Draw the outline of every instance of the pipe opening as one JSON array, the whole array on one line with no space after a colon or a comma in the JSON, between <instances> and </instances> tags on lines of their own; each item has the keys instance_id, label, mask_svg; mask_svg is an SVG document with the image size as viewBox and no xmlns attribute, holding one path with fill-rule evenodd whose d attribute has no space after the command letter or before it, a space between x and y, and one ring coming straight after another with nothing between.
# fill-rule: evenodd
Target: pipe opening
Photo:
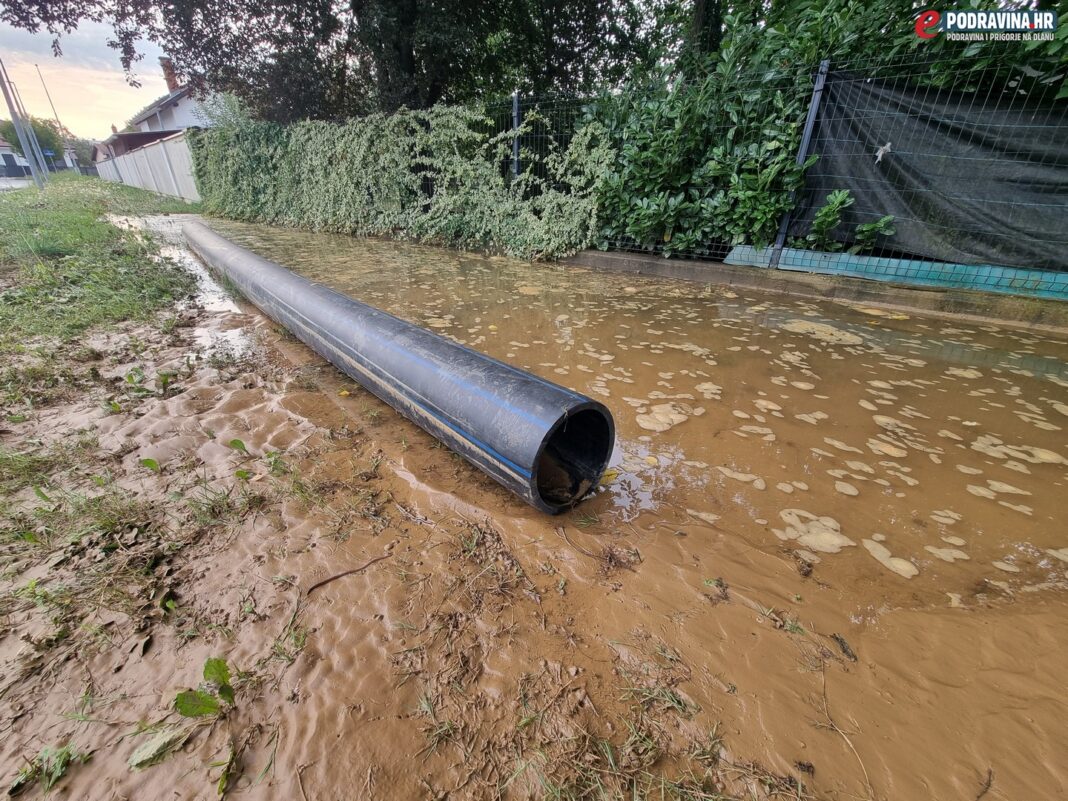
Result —
<instances>
[{"instance_id":1,"label":"pipe opening","mask_svg":"<svg viewBox=\"0 0 1068 801\"><path fill-rule=\"evenodd\" d=\"M595 487L602 476L612 452L614 435L611 422L600 409L586 408L566 417L551 432L540 452L535 471L536 487L540 500L554 511L559 511L576 503Z\"/></svg>"}]
</instances>

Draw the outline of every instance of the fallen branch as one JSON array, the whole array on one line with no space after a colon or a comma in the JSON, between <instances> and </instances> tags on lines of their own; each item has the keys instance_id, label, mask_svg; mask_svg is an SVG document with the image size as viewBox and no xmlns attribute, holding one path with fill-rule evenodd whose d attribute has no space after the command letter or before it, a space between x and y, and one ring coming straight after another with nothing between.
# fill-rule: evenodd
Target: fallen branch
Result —
<instances>
[{"instance_id":1,"label":"fallen branch","mask_svg":"<svg viewBox=\"0 0 1068 801\"><path fill-rule=\"evenodd\" d=\"M875 794L865 765L847 733L835 722L830 712L826 686L826 665L821 660L822 686L822 711L826 719L826 723L817 725L832 730L840 735L855 757L862 771L868 795L868 801L875 801Z\"/></svg>"},{"instance_id":2,"label":"fallen branch","mask_svg":"<svg viewBox=\"0 0 1068 801\"><path fill-rule=\"evenodd\" d=\"M371 560L360 567L345 571L317 582L309 587L305 594L306 596L310 596L313 591L341 578L354 574L359 573L376 563L388 558L393 554L387 554Z\"/></svg>"}]
</instances>

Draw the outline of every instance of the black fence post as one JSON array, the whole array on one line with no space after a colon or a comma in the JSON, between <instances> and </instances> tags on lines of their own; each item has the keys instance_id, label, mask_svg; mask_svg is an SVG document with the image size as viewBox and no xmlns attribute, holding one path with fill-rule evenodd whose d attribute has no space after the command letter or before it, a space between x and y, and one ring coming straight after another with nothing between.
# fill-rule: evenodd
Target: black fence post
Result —
<instances>
[{"instance_id":1,"label":"black fence post","mask_svg":"<svg viewBox=\"0 0 1068 801\"><path fill-rule=\"evenodd\" d=\"M796 160L798 166L802 165L808 157L812 135L830 63L830 59L823 59L820 64L815 79L814 85L804 129ZM791 206L783 215L769 262L769 268L777 268L780 261L790 223L792 219L794 209L792 201ZM792 192L791 201L795 199L797 192Z\"/></svg>"},{"instance_id":2,"label":"black fence post","mask_svg":"<svg viewBox=\"0 0 1068 801\"><path fill-rule=\"evenodd\" d=\"M512 171L513 177L518 177L520 173L520 139L518 131L521 124L521 103L519 93L517 89L513 94L512 119L513 128L512 167Z\"/></svg>"}]
</instances>

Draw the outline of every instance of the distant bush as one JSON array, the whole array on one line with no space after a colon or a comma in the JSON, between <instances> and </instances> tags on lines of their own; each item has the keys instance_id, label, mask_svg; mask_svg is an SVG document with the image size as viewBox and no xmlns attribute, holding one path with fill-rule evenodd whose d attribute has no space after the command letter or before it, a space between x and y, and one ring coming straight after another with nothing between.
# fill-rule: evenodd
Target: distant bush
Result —
<instances>
[{"instance_id":1,"label":"distant bush","mask_svg":"<svg viewBox=\"0 0 1068 801\"><path fill-rule=\"evenodd\" d=\"M522 258L559 258L589 245L598 231L598 183L616 157L599 123L591 122L580 129L565 147L552 143L545 154L523 152L523 171L515 178L508 171L514 133L494 131L491 120L478 108L438 106L426 111L404 111L391 115L376 114L339 123L305 122L287 126L258 122L229 113L224 124L198 133L193 142L196 175L206 211L228 217L360 235L389 235L463 247L498 250ZM537 113L528 114L520 134L539 122Z\"/></svg>"}]
</instances>

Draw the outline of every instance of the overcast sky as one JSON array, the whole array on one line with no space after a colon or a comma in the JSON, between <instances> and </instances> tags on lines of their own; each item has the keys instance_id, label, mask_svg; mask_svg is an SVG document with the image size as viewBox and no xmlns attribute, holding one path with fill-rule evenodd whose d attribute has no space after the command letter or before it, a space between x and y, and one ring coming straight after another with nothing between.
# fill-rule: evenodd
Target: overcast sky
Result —
<instances>
[{"instance_id":1,"label":"overcast sky","mask_svg":"<svg viewBox=\"0 0 1068 801\"><path fill-rule=\"evenodd\" d=\"M47 34L29 34L0 23L0 55L30 115L51 118L52 112L35 67L39 65L62 123L78 136L94 139L105 139L114 123L121 131L129 117L167 91L158 62L161 51L152 44L142 43L143 60L135 65L136 78L142 83L140 88L129 87L120 64L118 52L106 46L111 30L105 25L86 23L74 33L61 38L62 56L56 59L51 50L52 37ZM0 118L7 119L9 115L0 95Z\"/></svg>"}]
</instances>

